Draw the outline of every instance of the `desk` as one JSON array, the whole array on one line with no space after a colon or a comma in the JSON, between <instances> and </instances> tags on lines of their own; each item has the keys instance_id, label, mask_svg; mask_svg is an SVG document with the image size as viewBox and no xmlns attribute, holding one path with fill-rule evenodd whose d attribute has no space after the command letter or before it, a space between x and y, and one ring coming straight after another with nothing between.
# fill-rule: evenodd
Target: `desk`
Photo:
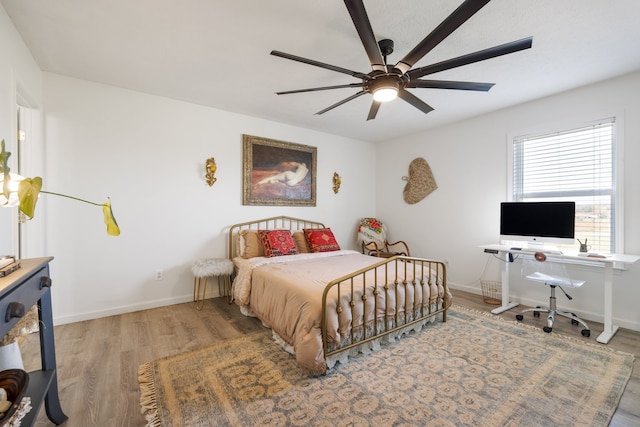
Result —
<instances>
[{"instance_id":1,"label":"desk","mask_svg":"<svg viewBox=\"0 0 640 427\"><path fill-rule=\"evenodd\" d=\"M619 327L613 324L613 273L614 265L630 265L640 260L640 256L623 254L611 254L606 256L606 258L601 258L582 256L575 253L552 254L546 253L549 262L578 261L587 265L591 265L595 266L600 265L604 266L604 331L595 339L601 343L607 344L617 331ZM510 309L520 304L509 301L509 267L510 263L508 257L509 253L514 254L527 254L531 255L537 251L532 249L516 250L512 250L509 246L497 244L484 245L479 247L485 250L496 251L505 261L502 276L502 305L491 312L495 314L499 314Z\"/></svg>"},{"instance_id":2,"label":"desk","mask_svg":"<svg viewBox=\"0 0 640 427\"><path fill-rule=\"evenodd\" d=\"M60 405L58 393L53 326L50 289L52 282L49 276L49 263L53 258L47 257L21 260L21 268L7 276L0 278L0 333L3 337L20 319L20 313L26 313L33 305L38 304L40 325L40 341L42 370L29 373L29 384L24 395L31 397L32 410L22 419L22 425L30 426L35 424L39 410L44 400L47 417L54 423L58 425L66 421L67 417L63 412Z\"/></svg>"}]
</instances>

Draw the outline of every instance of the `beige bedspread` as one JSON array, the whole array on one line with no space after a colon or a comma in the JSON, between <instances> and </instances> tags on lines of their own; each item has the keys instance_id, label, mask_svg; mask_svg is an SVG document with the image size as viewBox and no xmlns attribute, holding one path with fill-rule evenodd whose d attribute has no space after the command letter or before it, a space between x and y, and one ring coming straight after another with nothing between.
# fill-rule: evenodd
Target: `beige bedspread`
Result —
<instances>
[{"instance_id":1,"label":"beige bedspread","mask_svg":"<svg viewBox=\"0 0 640 427\"><path fill-rule=\"evenodd\" d=\"M327 284L333 280L379 262L380 258L363 255L355 251L344 250L317 254L304 254L270 258L234 259L239 272L234 283L235 303L248 309L281 337L284 341L292 346L298 363L304 369L316 374L324 373L326 369L321 332L322 294ZM351 296L341 291L340 305L344 307L339 320L336 314L337 290L333 290L331 308L332 316L328 316L328 340L336 346L348 339L352 326L362 327L362 320L357 320L360 313L367 312L366 322L374 322L374 298L370 297L366 306L361 303L353 307L349 305ZM385 313L404 312L404 301L409 307L437 303L438 297L442 301L444 290L436 285L437 279L425 295L419 292L415 296L412 287L402 288L397 301L388 297L386 303L384 293L378 295L378 308L375 319L386 319Z\"/></svg>"}]
</instances>

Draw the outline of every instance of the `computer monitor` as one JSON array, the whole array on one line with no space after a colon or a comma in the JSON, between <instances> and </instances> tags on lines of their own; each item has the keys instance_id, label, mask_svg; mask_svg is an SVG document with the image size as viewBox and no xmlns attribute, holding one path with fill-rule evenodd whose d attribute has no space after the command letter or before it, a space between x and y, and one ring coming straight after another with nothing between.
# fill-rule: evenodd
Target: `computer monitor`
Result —
<instances>
[{"instance_id":1,"label":"computer monitor","mask_svg":"<svg viewBox=\"0 0 640 427\"><path fill-rule=\"evenodd\" d=\"M502 202L501 206L500 219L500 239L502 243L513 242L525 242L528 247L542 246L546 244L557 245L575 245L575 202Z\"/></svg>"}]
</instances>

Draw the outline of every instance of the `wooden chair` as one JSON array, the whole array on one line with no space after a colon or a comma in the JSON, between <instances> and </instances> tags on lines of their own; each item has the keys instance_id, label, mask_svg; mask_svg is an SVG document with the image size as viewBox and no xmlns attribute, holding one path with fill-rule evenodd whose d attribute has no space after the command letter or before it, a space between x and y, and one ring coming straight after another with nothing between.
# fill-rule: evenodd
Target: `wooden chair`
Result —
<instances>
[{"instance_id":1,"label":"wooden chair","mask_svg":"<svg viewBox=\"0 0 640 427\"><path fill-rule=\"evenodd\" d=\"M362 253L374 256L386 258L399 255L410 256L409 247L405 241L399 241L391 243L387 239L386 227L378 218L363 218L360 223L358 229L358 242L360 243Z\"/></svg>"}]
</instances>

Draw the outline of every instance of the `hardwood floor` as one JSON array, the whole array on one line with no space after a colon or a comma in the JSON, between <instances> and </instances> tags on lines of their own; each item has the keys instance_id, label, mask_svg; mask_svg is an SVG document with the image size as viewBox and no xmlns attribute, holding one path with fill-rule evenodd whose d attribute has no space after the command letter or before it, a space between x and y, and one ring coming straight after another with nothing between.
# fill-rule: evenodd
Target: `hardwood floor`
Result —
<instances>
[{"instance_id":1,"label":"hardwood floor","mask_svg":"<svg viewBox=\"0 0 640 427\"><path fill-rule=\"evenodd\" d=\"M228 305L225 298L207 299L202 311L196 311L192 303L187 303L70 324L55 327L59 389L62 407L69 419L64 425L71 427L143 426L146 422L140 413L137 371L141 363L195 349L262 329L258 319L243 317L235 305ZM640 332L621 329L609 344L610 348L636 354L634 370L611 425L615 427L640 426ZM21 346L26 371L39 369L39 344L36 333L24 340ZM484 304L481 296L453 290L455 303L468 308L489 311L496 306ZM589 339L581 337L579 330L567 321L555 324L553 333L566 334L595 343L595 338L602 330L602 324L589 323L593 334ZM38 419L38 426L54 425L46 418L43 407ZM500 315L512 321L518 308ZM524 321L529 324L543 324L528 315Z\"/></svg>"}]
</instances>

